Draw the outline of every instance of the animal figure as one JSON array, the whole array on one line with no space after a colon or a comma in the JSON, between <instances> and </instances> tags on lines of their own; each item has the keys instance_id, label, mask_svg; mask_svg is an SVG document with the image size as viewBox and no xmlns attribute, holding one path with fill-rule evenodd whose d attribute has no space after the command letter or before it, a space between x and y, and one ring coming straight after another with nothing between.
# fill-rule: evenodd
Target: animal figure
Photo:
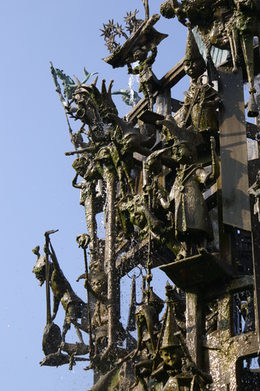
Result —
<instances>
[{"instance_id":1,"label":"animal figure","mask_svg":"<svg viewBox=\"0 0 260 391\"><path fill-rule=\"evenodd\" d=\"M61 343L61 331L58 325L53 322L51 318L50 299L50 294L49 277L48 279L49 272L49 268L45 266L46 289L46 313L47 317L42 340L42 348L45 355L54 354L59 350ZM37 256L37 264L49 265L48 260L48 255L44 256L40 255L39 251L41 247L37 246L31 251Z\"/></svg>"},{"instance_id":2,"label":"animal figure","mask_svg":"<svg viewBox=\"0 0 260 391\"><path fill-rule=\"evenodd\" d=\"M65 316L62 333L62 342L65 342L65 337L67 332L70 328L71 324L73 324L81 343L84 343L80 329L81 329L87 332L87 317L86 304L76 295L61 269L51 242L49 240L49 247L44 249L50 255L52 262L49 262L49 277L50 285L53 295L53 310L51 319L52 323L57 314L60 302L61 302L65 312ZM34 253L37 255L37 260L33 270L37 279L40 281L40 285L41 287L46 280L46 272L45 270L46 266L45 257L40 256L38 245ZM77 319L81 319L81 324L77 323Z\"/></svg>"}]
</instances>

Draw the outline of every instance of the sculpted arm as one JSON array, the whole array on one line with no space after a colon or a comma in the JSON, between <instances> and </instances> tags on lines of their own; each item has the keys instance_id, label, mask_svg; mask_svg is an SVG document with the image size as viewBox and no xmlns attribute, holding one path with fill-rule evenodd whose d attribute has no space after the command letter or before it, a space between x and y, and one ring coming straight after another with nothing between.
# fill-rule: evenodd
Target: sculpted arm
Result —
<instances>
[{"instance_id":1,"label":"sculpted arm","mask_svg":"<svg viewBox=\"0 0 260 391\"><path fill-rule=\"evenodd\" d=\"M51 251L50 250L50 255L54 266L54 270L55 269L59 271L63 274L62 270L61 269L57 259L56 254L52 245L51 242L49 242Z\"/></svg>"},{"instance_id":2,"label":"sculpted arm","mask_svg":"<svg viewBox=\"0 0 260 391\"><path fill-rule=\"evenodd\" d=\"M162 192L162 191L160 188L158 191L158 197L162 207L167 210L168 209L170 208L170 203L172 199L170 197L171 193L171 191L169 196L166 192Z\"/></svg>"},{"instance_id":3,"label":"sculpted arm","mask_svg":"<svg viewBox=\"0 0 260 391\"><path fill-rule=\"evenodd\" d=\"M57 314L60 302L60 298L55 295L53 295L53 308L52 321L54 320Z\"/></svg>"},{"instance_id":4,"label":"sculpted arm","mask_svg":"<svg viewBox=\"0 0 260 391\"><path fill-rule=\"evenodd\" d=\"M214 184L218 178L220 174L219 164L218 157L215 150L215 140L213 136L210 138L211 144L212 168L211 171L207 173L205 169L203 168L199 168L196 172L197 177L199 182L203 184L207 188L208 188Z\"/></svg>"},{"instance_id":5,"label":"sculpted arm","mask_svg":"<svg viewBox=\"0 0 260 391\"><path fill-rule=\"evenodd\" d=\"M72 185L74 188L78 188L80 189L82 188L82 184L81 183L77 183L77 181L79 174L76 174L72 181Z\"/></svg>"},{"instance_id":6,"label":"sculpted arm","mask_svg":"<svg viewBox=\"0 0 260 391\"><path fill-rule=\"evenodd\" d=\"M151 49L151 53L150 55L147 59L147 65L150 66L153 64L157 55L157 53L158 51L156 46L155 46Z\"/></svg>"}]
</instances>

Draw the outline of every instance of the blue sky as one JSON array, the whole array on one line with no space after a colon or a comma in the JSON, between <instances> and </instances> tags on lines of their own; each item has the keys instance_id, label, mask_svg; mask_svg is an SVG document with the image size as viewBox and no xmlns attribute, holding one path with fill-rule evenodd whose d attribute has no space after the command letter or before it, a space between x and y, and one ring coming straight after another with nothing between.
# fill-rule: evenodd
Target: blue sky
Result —
<instances>
[{"instance_id":1,"label":"blue sky","mask_svg":"<svg viewBox=\"0 0 260 391\"><path fill-rule=\"evenodd\" d=\"M0 324L3 350L0 355L1 378L0 383L1 389L15 390L62 391L85 390L90 387L92 378L90 374L82 371L82 365L77 365L72 372L65 366L58 369L38 366L43 356L41 349L41 340L45 322L45 290L39 287L31 271L36 259L30 250L37 244L43 245L43 233L49 229L60 228L53 241L60 263L66 275L79 295L84 298L86 294L81 285L74 280L83 272L83 259L75 240L77 234L85 231L84 210L79 204L79 193L70 185L74 175L71 165L73 160L63 155L65 151L71 150L64 114L53 84L49 69L49 60L70 75L76 74L81 80L84 65L89 71L99 72L101 79L115 79L114 90L127 87L128 78L126 68L114 70L101 59L108 54L99 30L105 22L112 18L122 23L125 12L139 7L141 17L143 13L141 0L101 0L91 1L77 0L73 2L66 0L9 0L0 2L1 62L1 87L0 99L1 121L1 177L2 183L0 195L1 215L1 237L2 263ZM160 46L154 71L159 79L184 55L186 31L178 22L161 19L155 28L170 35ZM174 90L174 97L181 99L186 87L183 83ZM159 12L160 0L150 0L151 12ZM129 109L118 101L122 115ZM62 323L63 313L61 308L57 322Z\"/></svg>"}]
</instances>

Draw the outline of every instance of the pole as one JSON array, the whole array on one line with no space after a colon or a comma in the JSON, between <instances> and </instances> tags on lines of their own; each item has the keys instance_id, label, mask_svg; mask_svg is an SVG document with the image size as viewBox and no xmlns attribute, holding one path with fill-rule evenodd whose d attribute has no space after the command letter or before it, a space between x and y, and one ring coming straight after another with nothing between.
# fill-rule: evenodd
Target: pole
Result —
<instances>
[{"instance_id":1,"label":"pole","mask_svg":"<svg viewBox=\"0 0 260 391\"><path fill-rule=\"evenodd\" d=\"M89 278L88 271L87 255L87 251L86 248L83 248L84 255L85 271L85 286L87 290L87 301L88 319L89 337L89 351L90 361L91 361L93 354L93 349L92 330L91 320L90 305L90 296L88 287L88 283L87 283Z\"/></svg>"}]
</instances>

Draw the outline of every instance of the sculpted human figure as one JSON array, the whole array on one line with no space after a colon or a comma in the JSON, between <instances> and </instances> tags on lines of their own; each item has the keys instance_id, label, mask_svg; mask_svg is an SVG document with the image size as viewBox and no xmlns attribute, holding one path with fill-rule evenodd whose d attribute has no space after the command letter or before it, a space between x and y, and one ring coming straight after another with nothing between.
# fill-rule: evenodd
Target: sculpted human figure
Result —
<instances>
[{"instance_id":1,"label":"sculpted human figure","mask_svg":"<svg viewBox=\"0 0 260 391\"><path fill-rule=\"evenodd\" d=\"M249 88L250 98L248 104L248 117L254 117L258 116L258 110L254 95L255 91L254 84L254 56L253 37L260 37L260 7L259 0L236 0L229 2L226 0L214 0L216 1L200 0L189 1L183 0L181 3L175 0L168 0L160 6L162 15L168 18L172 18L176 15L181 22L186 25L189 23L193 29L196 25L202 37L207 51L207 56L208 68L212 68L212 60L210 54L210 50L212 45L222 49L230 50L233 64L233 72L237 72L239 63L240 50L242 49L242 53L246 66ZM210 74L208 79L212 80Z\"/></svg>"},{"instance_id":2,"label":"sculpted human figure","mask_svg":"<svg viewBox=\"0 0 260 391\"><path fill-rule=\"evenodd\" d=\"M215 134L218 130L218 121L217 110L220 104L220 98L217 92L208 81L208 77L202 74L206 71L206 65L200 53L192 32L189 28L188 33L184 65L185 73L191 77L189 90L186 92L183 107L175 113L174 118L180 127L187 127L191 126L195 131L200 132L204 137L204 142L209 142L208 134Z\"/></svg>"},{"instance_id":3,"label":"sculpted human figure","mask_svg":"<svg viewBox=\"0 0 260 391\"><path fill-rule=\"evenodd\" d=\"M113 358L111 362L103 360L103 354L107 347L108 337L108 311L107 288L107 274L102 270L99 271L95 270L89 272L89 281L85 281L90 292L92 293L96 300L94 310L91 321L92 330L94 335L94 343L95 345L92 366L93 364L97 367L103 372L107 369L111 368L112 362L116 357L116 351ZM125 337L125 333L121 323L118 321L117 329L113 332L118 336L118 341L123 341Z\"/></svg>"},{"instance_id":4,"label":"sculpted human figure","mask_svg":"<svg viewBox=\"0 0 260 391\"><path fill-rule=\"evenodd\" d=\"M85 312L86 308L86 304L76 295L61 269L51 242L49 242L50 248L48 250L52 261L50 264L49 273L50 271L49 277L50 285L53 295L53 310L51 320L53 321L57 314L60 302L61 302L65 312L65 316L62 334L62 340L64 343L66 334L72 323L75 328L81 343L84 343L80 329L87 331L87 326L86 322L87 320ZM45 281L45 261L43 264L42 257L38 258L33 270L37 279L39 280L41 286ZM81 319L81 324L78 323L77 319Z\"/></svg>"},{"instance_id":5,"label":"sculpted human figure","mask_svg":"<svg viewBox=\"0 0 260 391\"><path fill-rule=\"evenodd\" d=\"M149 377L152 371L154 363L157 358L157 343L159 331L160 330L159 315L163 308L163 301L150 288L149 292L145 292L146 295L144 303L139 305L136 309L136 314L135 314L137 330L137 347L132 359L136 359L138 360L135 366L135 373L136 381L131 389L134 389L137 385L140 382L144 390L147 391L148 387L147 383L145 379ZM149 294L149 300L147 299Z\"/></svg>"},{"instance_id":6,"label":"sculpted human figure","mask_svg":"<svg viewBox=\"0 0 260 391\"><path fill-rule=\"evenodd\" d=\"M178 388L174 386L179 384L175 378L176 376L181 373L182 365L182 359L184 355L182 348L181 342L177 331L178 330L175 318L173 313L172 302L168 300L167 302L166 319L165 326L160 347L160 356L162 360L160 364L152 374L152 377L163 383L162 389L165 390L172 389L167 387L169 386L169 378L171 379L171 383L173 387L172 390L178 390ZM165 383L167 385L165 388Z\"/></svg>"},{"instance_id":7,"label":"sculpted human figure","mask_svg":"<svg viewBox=\"0 0 260 391\"><path fill-rule=\"evenodd\" d=\"M126 237L130 237L132 235L136 235L136 230L138 230L138 238L144 239L150 233L152 237L164 243L167 239L166 234L173 227L165 224L163 217L167 218L165 211L161 206L161 204L156 202L156 198L157 194L154 185L151 190L151 196L153 199L153 204L149 208L146 198L147 187L144 191L144 194L137 194L133 196L129 196L118 204L119 229L122 229Z\"/></svg>"},{"instance_id":8,"label":"sculpted human figure","mask_svg":"<svg viewBox=\"0 0 260 391\"><path fill-rule=\"evenodd\" d=\"M143 92L144 96L148 101L148 107L152 112L153 106L153 95L154 81L155 83L154 76L152 70L152 65L154 62L157 55L157 46L153 45L151 49L151 53L149 56L147 53L147 49L143 50L140 48L135 51L133 57L134 61L138 61L140 65L138 65L133 68L131 64L128 64L128 74L139 74L139 84L140 82L139 92Z\"/></svg>"},{"instance_id":9,"label":"sculpted human figure","mask_svg":"<svg viewBox=\"0 0 260 391\"><path fill-rule=\"evenodd\" d=\"M182 117L185 120L181 123L186 126L192 125L195 130L199 132L208 132L212 134L218 132L218 126L217 109L220 103L220 98L215 90L207 83L204 84L202 78L197 81L196 85L192 82L190 87L185 96ZM177 112L175 118L177 118Z\"/></svg>"},{"instance_id":10,"label":"sculpted human figure","mask_svg":"<svg viewBox=\"0 0 260 391\"><path fill-rule=\"evenodd\" d=\"M258 117L258 108L255 99L254 94L256 91L254 87L254 46L253 39L255 35L260 40L260 5L259 0L234 0L235 8L233 17L236 29L237 29L239 38L246 67L248 79L249 87L250 99L248 103L248 117Z\"/></svg>"},{"instance_id":11,"label":"sculpted human figure","mask_svg":"<svg viewBox=\"0 0 260 391\"><path fill-rule=\"evenodd\" d=\"M87 287L92 294L96 300L93 314L92 315L91 324L95 339L95 346L94 359L97 359L105 348L107 343L108 329L108 320L107 297L107 274L102 270L97 271L91 271L89 274L89 279L85 281Z\"/></svg>"},{"instance_id":12,"label":"sculpted human figure","mask_svg":"<svg viewBox=\"0 0 260 391\"><path fill-rule=\"evenodd\" d=\"M53 322L51 315L50 297L50 293L49 280L46 289L46 301L47 317L42 340L42 348L45 355L53 354L57 352L60 348L61 343L62 339L61 335L61 331L58 325ZM32 251L37 257L36 265L34 266L33 271L37 277L40 281L44 281L48 272L46 268L47 260L47 254L44 256L40 254L40 247L38 244ZM41 286L43 282L40 283Z\"/></svg>"},{"instance_id":13,"label":"sculpted human figure","mask_svg":"<svg viewBox=\"0 0 260 391\"><path fill-rule=\"evenodd\" d=\"M161 361L157 367L152 373L151 378L155 379L161 385L160 390L165 391L178 391L182 389L197 390L203 391L206 390L206 384L211 382L212 380L210 376L199 369L194 363L191 358L185 342L185 340L176 322L176 314L174 308L174 302L171 290L168 285L166 287L167 303L165 318L165 325L160 343L160 353Z\"/></svg>"},{"instance_id":14,"label":"sculpted human figure","mask_svg":"<svg viewBox=\"0 0 260 391\"><path fill-rule=\"evenodd\" d=\"M205 29L209 25L212 20L214 10L213 5L211 0L182 0L181 2L176 0L168 0L161 4L160 11L163 16L167 18L173 18L177 15L178 20L185 25L187 24L187 18L192 25L192 26L197 25L203 26Z\"/></svg>"},{"instance_id":15,"label":"sculpted human figure","mask_svg":"<svg viewBox=\"0 0 260 391\"><path fill-rule=\"evenodd\" d=\"M212 170L208 172L201 165L197 164L195 159L193 164L181 164L176 170L176 177L168 198L164 199L160 193L158 195L164 208L169 208L172 201L174 202L175 228L175 233L177 240L181 242L182 246L177 256L177 259L185 258L197 254L206 249L207 241L213 239L212 227L206 203L203 197L202 189L209 187L215 182L219 174L217 158L215 151L215 139L211 136L212 166ZM182 155L192 155L192 150L189 149L189 144L181 143Z\"/></svg>"},{"instance_id":16,"label":"sculpted human figure","mask_svg":"<svg viewBox=\"0 0 260 391\"><path fill-rule=\"evenodd\" d=\"M260 221L260 169L257 173L256 177L256 181L253 184L248 190L248 192L249 194L254 196L255 198L254 210L254 214L256 214L258 218L259 223Z\"/></svg>"}]
</instances>

